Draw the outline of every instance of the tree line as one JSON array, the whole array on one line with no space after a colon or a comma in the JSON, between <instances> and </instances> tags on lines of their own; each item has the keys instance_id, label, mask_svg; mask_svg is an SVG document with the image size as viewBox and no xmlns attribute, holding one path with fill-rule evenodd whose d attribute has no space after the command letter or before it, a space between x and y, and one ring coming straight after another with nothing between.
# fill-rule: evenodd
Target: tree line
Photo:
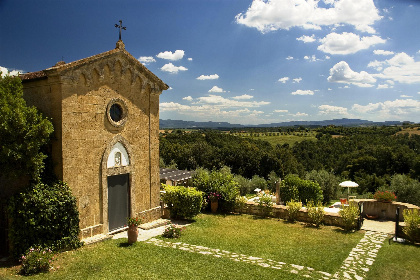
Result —
<instances>
[{"instance_id":1,"label":"tree line","mask_svg":"<svg viewBox=\"0 0 420 280\"><path fill-rule=\"evenodd\" d=\"M360 194L372 193L381 188L389 187L395 175L402 175L407 184L413 184L417 190L420 177L420 135L396 134L401 127L378 127L349 128L343 127L324 127L316 130L318 140L314 141L303 140L291 146L286 144L273 146L268 142L253 138L239 137L233 135L211 130L204 130L189 132L178 130L160 135L160 147L161 165L175 165L180 169L194 170L198 168L213 169L219 169L226 165L235 174L251 180L255 175L267 179L273 178L273 172L282 179L289 174L295 174L304 179L311 171L324 171L335 176L340 180L349 180L356 181L360 186L357 190Z\"/></svg>"}]
</instances>

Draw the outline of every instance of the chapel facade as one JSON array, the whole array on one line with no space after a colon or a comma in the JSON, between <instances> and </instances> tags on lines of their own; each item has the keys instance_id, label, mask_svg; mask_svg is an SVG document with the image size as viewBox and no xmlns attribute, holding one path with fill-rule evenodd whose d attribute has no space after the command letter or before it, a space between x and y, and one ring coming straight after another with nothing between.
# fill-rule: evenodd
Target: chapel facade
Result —
<instances>
[{"instance_id":1,"label":"chapel facade","mask_svg":"<svg viewBox=\"0 0 420 280\"><path fill-rule=\"evenodd\" d=\"M81 239L98 234L111 232L125 226L127 216L139 216L149 222L161 217L160 198L159 159L159 97L163 90L168 90L168 86L125 50L124 43L119 39L115 49L70 63L61 62L46 70L21 75L24 91L24 97L28 105L33 105L51 119L55 130L51 150L55 173L58 178L68 184L77 200L80 218Z\"/></svg>"}]
</instances>

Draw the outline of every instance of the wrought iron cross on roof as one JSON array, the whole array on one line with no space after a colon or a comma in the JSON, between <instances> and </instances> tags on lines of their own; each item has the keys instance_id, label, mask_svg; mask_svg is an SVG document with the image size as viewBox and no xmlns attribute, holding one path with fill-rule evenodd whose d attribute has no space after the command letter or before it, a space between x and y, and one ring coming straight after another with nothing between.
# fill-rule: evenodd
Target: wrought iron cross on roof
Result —
<instances>
[{"instance_id":1,"label":"wrought iron cross on roof","mask_svg":"<svg viewBox=\"0 0 420 280\"><path fill-rule=\"evenodd\" d=\"M126 27L123 27L122 24L122 20L119 20L119 25L117 24L114 25L116 26L114 27L119 28L119 40L121 40L121 30L126 30Z\"/></svg>"}]
</instances>

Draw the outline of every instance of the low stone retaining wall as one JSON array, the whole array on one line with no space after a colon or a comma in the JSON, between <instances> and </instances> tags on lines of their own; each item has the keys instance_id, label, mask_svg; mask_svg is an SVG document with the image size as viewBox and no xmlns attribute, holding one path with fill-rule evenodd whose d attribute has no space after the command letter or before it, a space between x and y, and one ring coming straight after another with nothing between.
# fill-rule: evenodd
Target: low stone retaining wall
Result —
<instances>
[{"instance_id":1,"label":"low stone retaining wall","mask_svg":"<svg viewBox=\"0 0 420 280\"><path fill-rule=\"evenodd\" d=\"M328 225L342 227L344 227L342 217L337 213L333 213L325 212L323 223L324 225ZM288 211L288 207L283 205L278 205L274 204L272 209L272 213L271 217L279 218L282 219L287 220L289 216ZM242 212L247 214L260 216L260 211L257 203L248 201L245 208ZM307 210L305 209L301 209L298 214L297 221L310 223L310 220ZM235 209L238 210L240 209Z\"/></svg>"},{"instance_id":2,"label":"low stone retaining wall","mask_svg":"<svg viewBox=\"0 0 420 280\"><path fill-rule=\"evenodd\" d=\"M396 215L396 211L397 207L400 207L400 221L403 221L403 209L420 209L420 207L411 204L399 202L392 202L388 203L380 202L374 199L356 199L353 201L359 202L363 202L363 214L371 216L374 216L378 219L395 221Z\"/></svg>"}]
</instances>

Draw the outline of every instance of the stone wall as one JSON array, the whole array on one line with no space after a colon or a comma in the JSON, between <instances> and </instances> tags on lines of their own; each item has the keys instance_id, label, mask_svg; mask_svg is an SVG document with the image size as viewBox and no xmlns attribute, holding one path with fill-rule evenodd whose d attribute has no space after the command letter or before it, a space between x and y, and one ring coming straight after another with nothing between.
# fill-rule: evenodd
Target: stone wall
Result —
<instances>
[{"instance_id":1,"label":"stone wall","mask_svg":"<svg viewBox=\"0 0 420 280\"><path fill-rule=\"evenodd\" d=\"M55 138L52 149L56 175L62 180L68 183L77 199L80 216L80 226L83 238L96 234L108 232L108 207L107 176L129 173L131 216L142 216L146 222L160 218L161 212L160 206L159 159L159 94L168 87L150 72L133 57L125 51L122 41L117 49L85 59L44 70L45 75L41 79L24 81L24 97L29 104L37 107L53 120L55 131ZM119 141L128 152L130 161L130 166L107 168L106 162L112 146ZM122 103L127 116L121 125L115 125L107 114L109 105L116 100Z\"/></svg>"},{"instance_id":2,"label":"stone wall","mask_svg":"<svg viewBox=\"0 0 420 280\"><path fill-rule=\"evenodd\" d=\"M398 206L400 209L400 221L403 221L403 210L408 209L420 209L420 207L411 204L400 202L391 202L387 203L378 201L374 199L355 199L356 202L363 202L363 214L367 215L374 216L378 219L388 220L395 221L396 215L396 210Z\"/></svg>"},{"instance_id":3,"label":"stone wall","mask_svg":"<svg viewBox=\"0 0 420 280\"><path fill-rule=\"evenodd\" d=\"M338 213L330 213L326 212L324 217L323 224L333 226L343 227L343 221L341 217ZM286 220L288 219L288 207L283 205L278 205L274 204L272 211L272 217L278 218ZM257 203L248 201L244 210L244 213L254 215L261 215ZM305 209L301 209L298 214L297 221L309 223L310 221L307 210Z\"/></svg>"}]
</instances>

